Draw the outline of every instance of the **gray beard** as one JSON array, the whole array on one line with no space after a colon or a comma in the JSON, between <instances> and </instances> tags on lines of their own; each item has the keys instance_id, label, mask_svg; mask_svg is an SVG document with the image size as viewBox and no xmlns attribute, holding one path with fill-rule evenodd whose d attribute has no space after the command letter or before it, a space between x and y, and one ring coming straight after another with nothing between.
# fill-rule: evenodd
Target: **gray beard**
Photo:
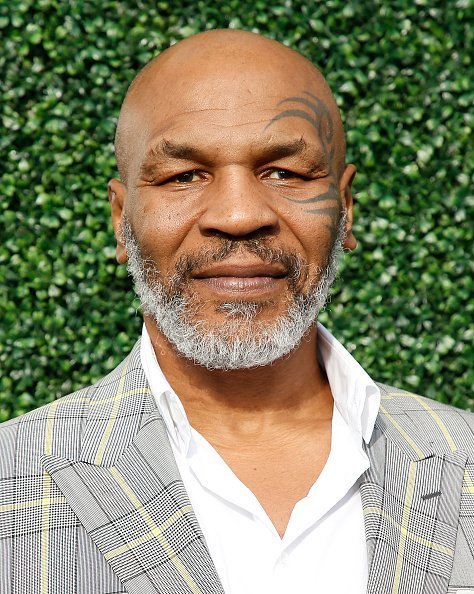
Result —
<instances>
[{"instance_id":1,"label":"gray beard","mask_svg":"<svg viewBox=\"0 0 474 594\"><path fill-rule=\"evenodd\" d=\"M336 276L339 258L343 251L342 245L345 235L345 216L341 216L337 236L328 257L326 266L315 271L316 278L305 294L301 287L308 274L308 267L299 256L266 246L265 240L222 240L222 245L216 250L207 250L196 256L183 257L178 261L176 273L165 283L153 260L143 257L130 224L124 216L122 224L122 236L128 256L127 268L134 281L134 289L140 300L143 313L151 316L159 329L180 355L208 369L235 370L267 365L287 355L297 347L316 321L318 315L326 302L330 288ZM240 250L245 254L244 246L267 262L283 261L289 270L288 279L290 297L286 312L272 321L263 321L256 319L262 308L271 307L271 302L232 301L222 303L215 308L224 314L224 320L213 326L199 315L200 304L192 297L185 294L186 283L192 270L210 262L222 261L229 253Z\"/></svg>"}]
</instances>

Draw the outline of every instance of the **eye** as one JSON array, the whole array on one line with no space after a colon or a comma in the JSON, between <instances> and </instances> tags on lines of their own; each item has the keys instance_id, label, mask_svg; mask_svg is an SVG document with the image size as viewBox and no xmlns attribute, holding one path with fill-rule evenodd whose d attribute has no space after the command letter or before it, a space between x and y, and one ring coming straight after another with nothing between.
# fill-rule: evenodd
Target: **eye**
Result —
<instances>
[{"instance_id":1,"label":"eye","mask_svg":"<svg viewBox=\"0 0 474 594\"><path fill-rule=\"evenodd\" d=\"M298 174L292 171L291 171L284 169L274 169L276 170L272 170L268 176L271 179L284 180L296 178L299 179L304 179L304 176Z\"/></svg>"},{"instance_id":2,"label":"eye","mask_svg":"<svg viewBox=\"0 0 474 594\"><path fill-rule=\"evenodd\" d=\"M197 181L199 177L197 170L191 170L179 174L171 178L170 181L174 182L183 183L189 183Z\"/></svg>"}]
</instances>

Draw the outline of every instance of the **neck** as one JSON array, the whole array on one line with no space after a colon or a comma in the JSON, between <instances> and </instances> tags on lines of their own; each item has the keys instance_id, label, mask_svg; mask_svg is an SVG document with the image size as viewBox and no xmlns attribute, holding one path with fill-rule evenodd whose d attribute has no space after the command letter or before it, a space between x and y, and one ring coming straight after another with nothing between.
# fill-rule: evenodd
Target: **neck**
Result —
<instances>
[{"instance_id":1,"label":"neck","mask_svg":"<svg viewBox=\"0 0 474 594\"><path fill-rule=\"evenodd\" d=\"M317 330L314 325L307 337L287 356L267 366L248 369L226 371L218 370L209 370L180 356L157 328L155 324L149 317L145 317L145 323L160 366L172 388L179 395L192 426L209 438L219 439L219 435L235 439L241 437L247 440L254 435L260 439L266 433L270 434L285 427L299 428L302 424L326 422L332 413L332 398L326 376L319 365L317 355Z\"/></svg>"}]
</instances>

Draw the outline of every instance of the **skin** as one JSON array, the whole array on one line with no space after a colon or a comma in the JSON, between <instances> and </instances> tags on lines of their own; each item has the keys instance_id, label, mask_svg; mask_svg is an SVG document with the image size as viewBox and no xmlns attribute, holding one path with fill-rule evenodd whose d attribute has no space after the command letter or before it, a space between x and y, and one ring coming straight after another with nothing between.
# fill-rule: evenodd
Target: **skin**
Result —
<instances>
[{"instance_id":1,"label":"skin","mask_svg":"<svg viewBox=\"0 0 474 594\"><path fill-rule=\"evenodd\" d=\"M179 257L219 246L223 239L231 239L242 247L225 260L226 274L217 273L210 267L193 275L188 290L199 304L199 315L210 327L218 327L224 318L215 305L234 299L260 302L259 321L270 321L285 312L290 295L284 269L266 269L258 257L245 250L245 240L257 238L269 246L295 252L307 262L306 276L301 280L304 289L319 276L318 268L325 265L343 209L347 214L345 248L354 250L356 242L352 233L352 199L350 189L355 172L354 165L344 163L344 136L337 106L324 78L306 59L281 44L247 32L226 30L202 33L177 44L149 64L133 82L122 107L116 139L117 156L122 179L109 181L109 194L119 263L125 263L128 257L121 239L121 219L125 212L144 256L155 261L165 281L172 275ZM295 503L306 495L326 463L330 448L333 399L326 376L317 361L317 333L315 328L288 356L266 367L233 371L208 370L179 356L148 315L144 317L159 362L170 384L181 398L191 424L215 447L237 476L253 491L282 537Z\"/></svg>"}]
</instances>

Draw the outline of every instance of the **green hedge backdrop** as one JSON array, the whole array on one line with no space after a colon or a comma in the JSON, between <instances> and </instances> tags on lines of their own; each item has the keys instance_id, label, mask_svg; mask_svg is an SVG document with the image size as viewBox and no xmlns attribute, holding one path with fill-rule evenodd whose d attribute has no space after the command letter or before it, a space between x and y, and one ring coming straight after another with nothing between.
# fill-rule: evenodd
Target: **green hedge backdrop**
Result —
<instances>
[{"instance_id":1,"label":"green hedge backdrop","mask_svg":"<svg viewBox=\"0 0 474 594\"><path fill-rule=\"evenodd\" d=\"M0 421L22 413L100 378L126 354L140 333L141 320L125 268L116 266L105 184L116 173L112 143L120 102L136 70L171 43L203 30L222 26L259 31L298 50L322 67L343 111L348 137L348 157L360 170L355 184L358 250L344 259L341 276L322 319L375 378L464 407L472 407L474 375L473 152L473 0L357 0L293 0L159 1L3 0L0 4L1 135L0 194Z\"/></svg>"}]
</instances>

